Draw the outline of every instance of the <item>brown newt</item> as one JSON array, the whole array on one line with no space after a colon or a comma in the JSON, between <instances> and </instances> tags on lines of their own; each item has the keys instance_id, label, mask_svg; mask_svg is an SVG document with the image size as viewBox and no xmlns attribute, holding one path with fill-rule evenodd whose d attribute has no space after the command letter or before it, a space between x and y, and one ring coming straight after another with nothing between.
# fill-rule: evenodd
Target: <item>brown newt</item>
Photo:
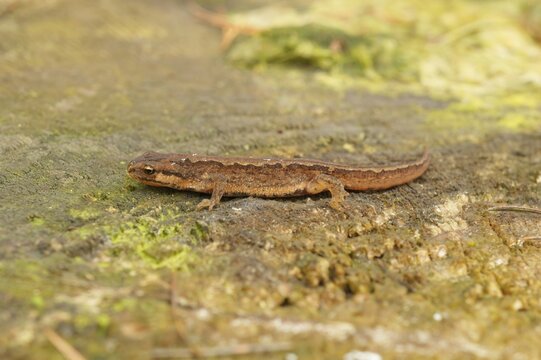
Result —
<instances>
[{"instance_id":1,"label":"brown newt","mask_svg":"<svg viewBox=\"0 0 541 360\"><path fill-rule=\"evenodd\" d=\"M331 208L343 211L343 204L349 190L357 191L386 189L409 182L421 176L427 169L430 159L429 153L426 149L422 156L416 161L390 166L361 167L317 160L211 156L192 154L183 154L148 152L130 162L127 170L130 177L146 185L171 188L212 194L210 199L202 200L197 206L197 210L206 208L210 210L220 202L222 196L252 196L269 198L308 195L329 191L332 197L330 203Z\"/></svg>"}]
</instances>

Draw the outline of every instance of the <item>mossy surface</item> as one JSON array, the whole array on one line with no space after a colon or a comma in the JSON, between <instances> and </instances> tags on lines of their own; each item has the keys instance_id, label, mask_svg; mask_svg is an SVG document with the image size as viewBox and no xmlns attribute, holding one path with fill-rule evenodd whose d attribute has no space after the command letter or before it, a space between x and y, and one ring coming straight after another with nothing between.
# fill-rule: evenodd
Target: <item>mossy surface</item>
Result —
<instances>
[{"instance_id":1,"label":"mossy surface","mask_svg":"<svg viewBox=\"0 0 541 360\"><path fill-rule=\"evenodd\" d=\"M0 0L0 274L0 358L62 359L44 333L51 328L89 359L149 359L161 348L193 349L194 353L241 344L266 345L287 342L300 359L339 359L355 351L378 353L384 358L538 358L541 314L541 254L539 246L541 219L536 214L487 211L491 206L506 204L541 207L541 104L535 83L499 88L493 93L457 92L435 94L415 81L421 55L396 39L409 39L410 33L375 35L359 40L355 28L341 28L324 21L314 24L290 24L247 41L270 41L278 48L275 59L287 67L255 66L257 71L235 68L219 48L220 32L194 19L185 3L171 0L147 1L116 0L107 2L50 0L25 2L6 13ZM125 176L127 162L144 151L193 152L221 155L304 157L370 165L413 160L424 144L431 150L432 162L427 174L415 182L383 192L351 193L345 214L328 208L328 196L282 199L226 198L214 211L195 212L195 205L207 195L141 186ZM462 43L491 29L477 26L446 35ZM327 49L326 44L338 37L356 64ZM516 13L537 40L535 3L530 14ZM465 10L485 4L493 11L509 5L500 1L468 2ZM280 58L285 50L303 58L294 70ZM284 359L284 352L265 355L268 359ZM232 5L248 8L253 4L234 1ZM300 25L301 37L290 29ZM298 13L285 11L283 20ZM364 27L377 27L372 18ZM299 8L311 8L300 0Z\"/></svg>"}]
</instances>

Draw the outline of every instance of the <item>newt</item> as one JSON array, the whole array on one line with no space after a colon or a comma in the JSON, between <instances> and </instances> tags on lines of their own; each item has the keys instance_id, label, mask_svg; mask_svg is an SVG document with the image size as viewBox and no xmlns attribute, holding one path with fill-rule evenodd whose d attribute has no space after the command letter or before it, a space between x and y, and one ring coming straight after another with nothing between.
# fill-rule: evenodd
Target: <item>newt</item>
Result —
<instances>
[{"instance_id":1,"label":"newt","mask_svg":"<svg viewBox=\"0 0 541 360\"><path fill-rule=\"evenodd\" d=\"M331 194L330 206L337 210L343 210L345 198L349 195L346 190L358 191L383 190L407 183L421 176L427 170L430 160L429 152L425 150L422 156L416 161L389 166L364 167L323 161L297 158L291 159L267 158L210 156L194 154L183 154L148 152L136 158L129 163L127 170L129 176L141 183L152 186L170 188L211 194L210 199L204 199L197 206L198 210L206 208L212 210L220 201L223 196L251 196L267 198L300 196L317 194L327 191Z\"/></svg>"}]
</instances>

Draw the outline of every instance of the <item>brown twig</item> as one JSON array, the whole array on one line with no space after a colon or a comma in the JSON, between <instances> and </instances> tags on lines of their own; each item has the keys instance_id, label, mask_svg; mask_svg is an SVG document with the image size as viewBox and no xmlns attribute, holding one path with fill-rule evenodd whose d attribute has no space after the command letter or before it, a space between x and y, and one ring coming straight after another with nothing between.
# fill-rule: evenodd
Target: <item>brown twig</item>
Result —
<instances>
[{"instance_id":1,"label":"brown twig","mask_svg":"<svg viewBox=\"0 0 541 360\"><path fill-rule=\"evenodd\" d=\"M22 7L23 4L21 0L15 0L5 6L0 12L0 18L1 18L10 14L14 12L21 7Z\"/></svg>"},{"instance_id":2,"label":"brown twig","mask_svg":"<svg viewBox=\"0 0 541 360\"><path fill-rule=\"evenodd\" d=\"M291 351L292 347L291 343L286 343L258 344L238 344L227 346L206 347L189 349L190 348L156 348L152 350L152 358L188 358L199 357L203 358L210 357L224 357L248 355L277 352Z\"/></svg>"},{"instance_id":3,"label":"brown twig","mask_svg":"<svg viewBox=\"0 0 541 360\"><path fill-rule=\"evenodd\" d=\"M508 205L506 206L498 206L487 209L490 211L505 211L520 212L531 213L541 215L541 209L539 208L533 208L521 206ZM527 237L522 237L519 242L523 244L524 242L541 240L541 236L525 236Z\"/></svg>"},{"instance_id":4,"label":"brown twig","mask_svg":"<svg viewBox=\"0 0 541 360\"><path fill-rule=\"evenodd\" d=\"M55 331L52 329L48 328L44 330L44 334L54 347L68 360L87 360L82 354L63 338Z\"/></svg>"},{"instance_id":5,"label":"brown twig","mask_svg":"<svg viewBox=\"0 0 541 360\"><path fill-rule=\"evenodd\" d=\"M541 236L526 236L528 237L524 237L521 239L523 242L530 241L541 241Z\"/></svg>"},{"instance_id":6,"label":"brown twig","mask_svg":"<svg viewBox=\"0 0 541 360\"><path fill-rule=\"evenodd\" d=\"M170 293L170 303L171 315L174 326L177 334L181 341L185 343L185 333L186 333L184 325L179 319L177 315L177 288L176 277L173 272L171 276Z\"/></svg>"},{"instance_id":7,"label":"brown twig","mask_svg":"<svg viewBox=\"0 0 541 360\"><path fill-rule=\"evenodd\" d=\"M520 206L508 205L506 206L497 206L489 208L488 211L505 211L524 212L529 213L540 214L541 216L541 209L539 208L532 208Z\"/></svg>"},{"instance_id":8,"label":"brown twig","mask_svg":"<svg viewBox=\"0 0 541 360\"><path fill-rule=\"evenodd\" d=\"M227 20L226 16L216 13L210 11L193 2L188 2L188 9L192 15L201 21L221 29L222 33L221 48L224 50L228 49L237 36L241 34L252 35L259 33L261 30L254 27L234 24Z\"/></svg>"}]
</instances>

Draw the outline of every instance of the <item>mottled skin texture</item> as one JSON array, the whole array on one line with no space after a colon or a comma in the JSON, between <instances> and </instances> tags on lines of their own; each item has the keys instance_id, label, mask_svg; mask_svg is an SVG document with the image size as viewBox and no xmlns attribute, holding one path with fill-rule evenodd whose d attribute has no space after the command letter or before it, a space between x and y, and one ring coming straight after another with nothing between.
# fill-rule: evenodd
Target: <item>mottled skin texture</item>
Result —
<instances>
[{"instance_id":1,"label":"mottled skin texture","mask_svg":"<svg viewBox=\"0 0 541 360\"><path fill-rule=\"evenodd\" d=\"M262 158L206 156L194 154L167 154L148 152L130 162L128 166L128 175L143 184L212 194L211 198L203 200L197 207L199 209L206 208L210 210L219 203L222 196L287 197L314 194L329 191L332 196L330 206L336 209L343 209L343 203L347 194L346 189L357 191L386 189L412 181L424 173L429 165L429 155L426 150L419 160L394 166L364 167L353 166L315 160L301 159L270 159Z\"/></svg>"}]
</instances>

